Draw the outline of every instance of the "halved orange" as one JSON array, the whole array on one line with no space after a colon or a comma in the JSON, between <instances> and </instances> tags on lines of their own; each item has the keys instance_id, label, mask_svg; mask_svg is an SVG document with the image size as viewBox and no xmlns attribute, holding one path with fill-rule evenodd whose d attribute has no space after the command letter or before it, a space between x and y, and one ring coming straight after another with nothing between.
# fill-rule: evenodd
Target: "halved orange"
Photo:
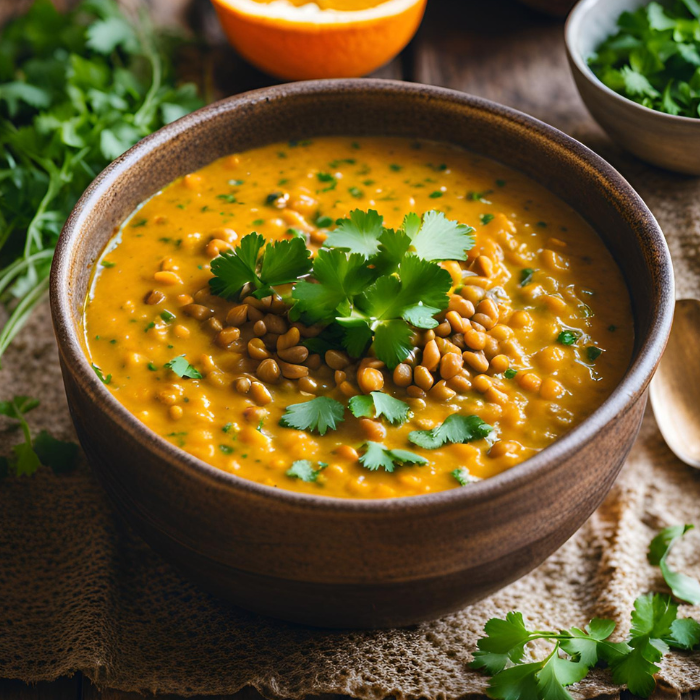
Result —
<instances>
[{"instance_id":1,"label":"halved orange","mask_svg":"<svg viewBox=\"0 0 700 700\"><path fill-rule=\"evenodd\" d=\"M243 57L263 71L284 79L306 79L352 77L366 75L389 61L401 51L414 35L421 21L427 0L283 0L213 0L218 16L230 42Z\"/></svg>"}]
</instances>

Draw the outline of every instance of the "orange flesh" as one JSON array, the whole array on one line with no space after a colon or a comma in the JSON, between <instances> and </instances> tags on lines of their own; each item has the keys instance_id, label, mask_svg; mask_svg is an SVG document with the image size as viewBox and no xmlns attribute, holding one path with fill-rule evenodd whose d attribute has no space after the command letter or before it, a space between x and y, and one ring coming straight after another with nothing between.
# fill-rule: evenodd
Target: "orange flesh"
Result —
<instances>
[{"instance_id":1,"label":"orange flesh","mask_svg":"<svg viewBox=\"0 0 700 700\"><path fill-rule=\"evenodd\" d=\"M199 458L223 470L274 487L327 496L361 498L410 496L460 487L451 472L465 466L474 479L489 478L536 454L592 413L619 383L630 361L633 343L633 320L628 293L620 271L597 235L577 214L542 187L502 165L446 145L385 137L358 139L331 137L295 144L275 144L222 159L171 184L136 211L107 248L97 268L83 318L88 359L112 378L106 388L128 409L156 433ZM322 243L325 234L314 225L319 215L342 218L355 208L379 210L387 226L398 227L406 213L441 209L447 217L476 227L476 244L460 267L472 271L464 280L473 287L498 291L500 332L499 351L518 372L511 379L491 368L485 374L498 393L471 389L448 400L410 398L385 369L384 391L410 404L413 416L402 426L392 426L382 419L368 424L345 412L345 421L322 436L279 426L286 406L314 398L289 380L267 386L274 400L263 407L233 389L233 383L250 369L249 358L216 345L206 324L179 311L185 300L209 284L212 239L239 238L254 230L271 240L286 238L289 226L309 230L312 250ZM408 432L435 426L452 414L477 415L495 428L489 438L427 451L408 442ZM369 439L393 449L408 449L430 460L426 466L398 466L393 473L367 470L357 461ZM313 483L285 475L294 460L328 463ZM163 365L182 353L204 375L204 379L181 379ZM328 366L311 373L321 383L319 393L347 403ZM205 302L223 324L232 303L213 296ZM264 204L268 193L289 192L287 207L281 210ZM582 338L570 347L556 341L563 328L581 331ZM474 276L480 254L495 262L491 276ZM338 181L334 190L318 180L318 172L331 172ZM155 306L144 302L153 289L162 292L166 299ZM156 281L164 270L176 273L179 284ZM520 286L524 268L537 270L530 284ZM590 345L604 350L594 361L587 355ZM176 317L166 322L160 315L165 309ZM446 264L457 281L460 268ZM467 372L475 385L476 371Z\"/></svg>"}]
</instances>

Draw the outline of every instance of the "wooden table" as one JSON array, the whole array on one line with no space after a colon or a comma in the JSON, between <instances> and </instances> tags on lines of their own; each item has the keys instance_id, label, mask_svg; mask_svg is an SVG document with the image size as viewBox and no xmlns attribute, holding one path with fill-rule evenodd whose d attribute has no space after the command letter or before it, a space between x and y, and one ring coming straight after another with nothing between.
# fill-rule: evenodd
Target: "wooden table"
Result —
<instances>
[{"instance_id":1,"label":"wooden table","mask_svg":"<svg viewBox=\"0 0 700 700\"><path fill-rule=\"evenodd\" d=\"M439 85L479 95L522 110L571 134L613 161L623 157L591 120L576 92L566 61L563 39L563 22L531 11L512 0L430 0L426 16L417 36L402 55L376 73L374 77L399 79ZM274 80L250 67L232 53L223 40L208 0L150 0L158 19L174 23L185 21L205 37L212 48L208 63L213 66L217 97L273 84ZM15 681L0 681L0 700L135 700L142 696L106 689L99 690L79 673L72 677L31 686ZM245 690L235 696L237 700L255 700L261 696L251 690ZM684 696L684 700L700 700L699 692ZM175 696L160 696L172 700Z\"/></svg>"}]
</instances>

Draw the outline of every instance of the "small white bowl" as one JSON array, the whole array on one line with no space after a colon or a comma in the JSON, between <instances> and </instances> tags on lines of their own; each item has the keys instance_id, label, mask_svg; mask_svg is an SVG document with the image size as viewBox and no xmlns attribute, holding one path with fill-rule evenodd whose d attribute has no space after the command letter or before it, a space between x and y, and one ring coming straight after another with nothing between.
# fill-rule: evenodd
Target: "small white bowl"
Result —
<instances>
[{"instance_id":1,"label":"small white bowl","mask_svg":"<svg viewBox=\"0 0 700 700\"><path fill-rule=\"evenodd\" d=\"M647 108L615 92L598 79L587 63L587 59L607 37L617 32L617 18L625 11L631 11L648 4L650 0L580 0L570 14L566 24L565 37L570 66L581 97L592 115L614 141L646 162L685 174L700 175L700 119L670 115Z\"/></svg>"}]
</instances>

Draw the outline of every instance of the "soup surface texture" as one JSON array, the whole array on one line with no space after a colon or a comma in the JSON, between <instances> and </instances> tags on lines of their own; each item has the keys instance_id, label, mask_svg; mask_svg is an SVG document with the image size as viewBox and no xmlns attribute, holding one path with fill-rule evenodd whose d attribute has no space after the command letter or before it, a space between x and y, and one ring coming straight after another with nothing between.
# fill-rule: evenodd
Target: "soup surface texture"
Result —
<instances>
[{"instance_id":1,"label":"soup surface texture","mask_svg":"<svg viewBox=\"0 0 700 700\"><path fill-rule=\"evenodd\" d=\"M336 497L381 498L416 495L464 486L499 473L536 454L592 413L616 387L631 360L634 321L623 277L598 235L575 213L544 188L504 166L447 145L390 138L326 138L275 144L226 157L174 182L145 203L124 224L98 261L84 316L86 352L99 377L126 408L159 435L215 467L272 487Z\"/></svg>"}]
</instances>

